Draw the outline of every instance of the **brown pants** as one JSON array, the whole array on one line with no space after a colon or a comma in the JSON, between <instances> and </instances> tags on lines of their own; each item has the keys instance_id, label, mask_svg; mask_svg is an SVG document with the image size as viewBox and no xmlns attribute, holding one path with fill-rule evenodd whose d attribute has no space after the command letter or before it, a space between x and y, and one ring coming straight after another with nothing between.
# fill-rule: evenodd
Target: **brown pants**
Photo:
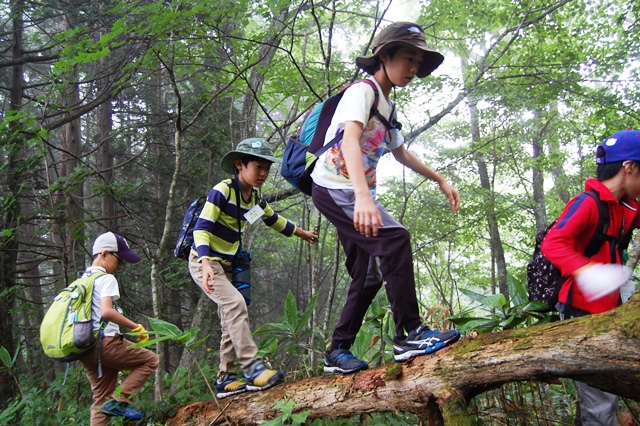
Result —
<instances>
[{"instance_id":1,"label":"brown pants","mask_svg":"<svg viewBox=\"0 0 640 426\"><path fill-rule=\"evenodd\" d=\"M91 408L91 426L98 426L107 425L111 417L99 411L103 404L112 397L118 383L119 372L123 370L130 370L130 373L122 383L122 389L119 398L113 398L121 402L130 403L129 397L141 389L150 375L158 367L159 359L153 352L143 348L131 348L132 343L121 336L103 337L101 360L103 376L98 379L98 356L97 345L88 353L82 357L80 361L90 382L93 393L94 402Z\"/></svg>"}]
</instances>

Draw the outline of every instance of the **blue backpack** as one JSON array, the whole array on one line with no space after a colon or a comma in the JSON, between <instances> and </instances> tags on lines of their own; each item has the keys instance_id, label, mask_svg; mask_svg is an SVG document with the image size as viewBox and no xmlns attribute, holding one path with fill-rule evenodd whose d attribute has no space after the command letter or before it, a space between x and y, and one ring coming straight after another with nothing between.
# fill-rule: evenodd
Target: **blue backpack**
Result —
<instances>
[{"instance_id":1,"label":"blue backpack","mask_svg":"<svg viewBox=\"0 0 640 426\"><path fill-rule=\"evenodd\" d=\"M207 198L206 196L201 196L192 202L186 211L174 251L175 257L186 260L188 259L193 243L193 230L206 202Z\"/></svg>"},{"instance_id":2,"label":"blue backpack","mask_svg":"<svg viewBox=\"0 0 640 426\"><path fill-rule=\"evenodd\" d=\"M325 136L337 107L346 89L352 85L364 82L374 89L375 99L370 111L369 120L374 116L378 117L387 129L400 129L401 125L392 118L391 123L378 111L379 95L376 84L367 78L346 86L339 92L317 105L305 119L297 134L289 138L284 151L280 174L295 188L307 195L311 195L312 181L311 174L314 164L321 155L342 139L343 131L339 132L330 142L324 144Z\"/></svg>"}]
</instances>

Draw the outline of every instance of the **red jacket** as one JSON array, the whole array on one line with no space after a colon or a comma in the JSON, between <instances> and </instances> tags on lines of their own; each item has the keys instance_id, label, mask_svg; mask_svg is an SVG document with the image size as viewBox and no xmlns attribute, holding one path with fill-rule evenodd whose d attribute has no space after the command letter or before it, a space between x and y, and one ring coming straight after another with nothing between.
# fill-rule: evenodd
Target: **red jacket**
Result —
<instances>
[{"instance_id":1,"label":"red jacket","mask_svg":"<svg viewBox=\"0 0 640 426\"><path fill-rule=\"evenodd\" d=\"M611 263L610 244L607 240L595 255L589 258L584 255L585 248L594 235L599 217L598 207L595 200L587 194L581 193L572 199L566 206L555 224L544 239L541 246L541 253L558 268L563 276L570 277L564 284L559 295L559 302L566 303L569 289L572 288L572 296L571 305L579 309L592 313L600 313L616 308L619 300L619 292L614 292L602 298L588 302L584 298L578 286L574 284L573 272L590 262L603 263ZM585 183L585 191L593 190L600 195L600 200L608 204L610 215L610 223L607 234L613 236L618 236L624 219L625 233L632 227L636 228L640 227L639 201L626 199L617 201L609 189L596 179L590 178ZM621 264L622 260L616 250L616 263Z\"/></svg>"}]
</instances>

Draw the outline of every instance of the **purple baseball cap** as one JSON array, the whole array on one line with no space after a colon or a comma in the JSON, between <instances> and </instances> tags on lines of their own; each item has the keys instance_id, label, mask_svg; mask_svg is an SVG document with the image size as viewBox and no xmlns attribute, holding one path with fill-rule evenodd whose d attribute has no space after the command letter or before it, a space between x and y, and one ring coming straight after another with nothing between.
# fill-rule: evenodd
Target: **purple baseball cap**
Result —
<instances>
[{"instance_id":1,"label":"purple baseball cap","mask_svg":"<svg viewBox=\"0 0 640 426\"><path fill-rule=\"evenodd\" d=\"M628 129L617 132L609 137L598 147L603 149L598 149L596 160L596 164L601 164L617 162L629 160L640 161L640 131Z\"/></svg>"},{"instance_id":2,"label":"purple baseball cap","mask_svg":"<svg viewBox=\"0 0 640 426\"><path fill-rule=\"evenodd\" d=\"M106 250L112 253L116 253L122 259L128 262L135 263L140 261L142 258L131 250L125 238L118 234L111 232L107 232L97 237L93 245L93 255L101 253Z\"/></svg>"}]
</instances>

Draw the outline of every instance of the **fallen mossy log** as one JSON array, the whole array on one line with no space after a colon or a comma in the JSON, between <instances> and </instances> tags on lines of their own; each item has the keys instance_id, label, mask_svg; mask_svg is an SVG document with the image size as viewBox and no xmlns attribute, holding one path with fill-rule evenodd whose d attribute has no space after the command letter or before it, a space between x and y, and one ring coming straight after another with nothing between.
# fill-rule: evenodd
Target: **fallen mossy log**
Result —
<instances>
[{"instance_id":1,"label":"fallen mossy log","mask_svg":"<svg viewBox=\"0 0 640 426\"><path fill-rule=\"evenodd\" d=\"M167 421L167 425L209 425L227 423L242 425L256 424L282 414L273 408L276 402L285 398L295 401L294 412L309 411L309 418L338 418L378 412L413 412L430 425L467 425L472 421L466 405L474 396L509 382L538 380L547 381L562 378L575 378L606 391L640 402L640 293L618 309L606 313L530 327L483 335L473 340L463 340L430 356L421 356L403 364L396 363L346 376L338 375L316 377L282 384L266 391L244 394L217 401L198 402L179 408L177 415Z\"/></svg>"}]
</instances>

